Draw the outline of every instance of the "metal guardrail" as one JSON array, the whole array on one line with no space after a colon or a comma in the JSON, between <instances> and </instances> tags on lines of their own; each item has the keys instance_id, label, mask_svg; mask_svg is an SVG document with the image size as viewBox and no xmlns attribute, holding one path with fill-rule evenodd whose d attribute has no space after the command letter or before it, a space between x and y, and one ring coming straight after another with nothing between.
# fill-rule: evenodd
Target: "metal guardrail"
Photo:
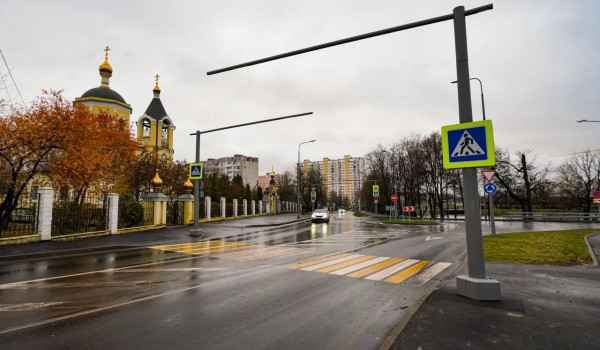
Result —
<instances>
[{"instance_id":1,"label":"metal guardrail","mask_svg":"<svg viewBox=\"0 0 600 350\"><path fill-rule=\"evenodd\" d=\"M543 221L553 221L558 222L562 221L575 222L600 222L600 213L575 213L565 212L561 213L553 212L509 212L504 215L504 217L510 220L520 220Z\"/></svg>"}]
</instances>

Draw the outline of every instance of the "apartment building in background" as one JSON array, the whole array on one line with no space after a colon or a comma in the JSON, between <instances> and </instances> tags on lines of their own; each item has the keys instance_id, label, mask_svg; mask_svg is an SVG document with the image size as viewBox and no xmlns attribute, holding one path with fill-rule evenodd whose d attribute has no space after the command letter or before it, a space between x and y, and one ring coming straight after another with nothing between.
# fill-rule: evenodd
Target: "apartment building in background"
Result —
<instances>
[{"instance_id":1,"label":"apartment building in background","mask_svg":"<svg viewBox=\"0 0 600 350\"><path fill-rule=\"evenodd\" d=\"M227 175L230 180L237 175L241 176L245 184L249 184L251 188L255 187L258 181L259 163L259 157L251 157L237 154L232 157L225 157L217 159L210 158L205 161L206 172L208 173L216 169L220 172Z\"/></svg>"},{"instance_id":2,"label":"apartment building in background","mask_svg":"<svg viewBox=\"0 0 600 350\"><path fill-rule=\"evenodd\" d=\"M304 160L302 167L302 171L305 177L308 173L309 169L314 168L319 171L323 179L324 191L330 199L332 191L346 205L358 206L358 200L360 187L365 175L365 159L361 157L353 157L349 155L345 155L343 159L334 159L324 158L320 161L312 162L309 160Z\"/></svg>"}]
</instances>

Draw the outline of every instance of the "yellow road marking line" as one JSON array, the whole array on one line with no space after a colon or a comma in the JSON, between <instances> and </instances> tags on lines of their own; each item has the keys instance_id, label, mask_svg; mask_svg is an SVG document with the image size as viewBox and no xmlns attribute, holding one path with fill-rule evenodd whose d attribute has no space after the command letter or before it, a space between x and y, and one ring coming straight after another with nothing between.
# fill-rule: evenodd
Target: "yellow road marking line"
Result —
<instances>
[{"instance_id":1,"label":"yellow road marking line","mask_svg":"<svg viewBox=\"0 0 600 350\"><path fill-rule=\"evenodd\" d=\"M320 269L314 270L317 272L321 272L326 273L341 269L349 266L369 260L376 258L376 256L363 256L354 259L329 266Z\"/></svg>"},{"instance_id":2,"label":"yellow road marking line","mask_svg":"<svg viewBox=\"0 0 600 350\"><path fill-rule=\"evenodd\" d=\"M289 267L291 269L300 269L309 266L336 259L342 257L350 255L349 253L342 253L344 254L340 254L319 259L312 260Z\"/></svg>"},{"instance_id":3,"label":"yellow road marking line","mask_svg":"<svg viewBox=\"0 0 600 350\"><path fill-rule=\"evenodd\" d=\"M428 265L430 261L426 260L417 263L392 276L385 279L384 282L395 283L400 283L411 277L420 271Z\"/></svg>"},{"instance_id":4,"label":"yellow road marking line","mask_svg":"<svg viewBox=\"0 0 600 350\"><path fill-rule=\"evenodd\" d=\"M347 276L357 278L361 278L376 272L382 269L398 263L404 260L403 258L392 258L387 260L367 268L358 271L351 274L345 276Z\"/></svg>"}]
</instances>

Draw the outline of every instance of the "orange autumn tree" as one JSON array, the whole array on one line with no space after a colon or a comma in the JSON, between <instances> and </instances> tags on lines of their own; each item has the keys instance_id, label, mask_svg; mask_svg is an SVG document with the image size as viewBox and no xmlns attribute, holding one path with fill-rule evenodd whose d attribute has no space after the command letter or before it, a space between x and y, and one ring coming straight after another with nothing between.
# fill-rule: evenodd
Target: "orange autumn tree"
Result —
<instances>
[{"instance_id":1,"label":"orange autumn tree","mask_svg":"<svg viewBox=\"0 0 600 350\"><path fill-rule=\"evenodd\" d=\"M126 122L117 116L102 112L95 115L82 105L78 105L73 108L74 116L74 122L67 134L70 135L68 143L59 156L53 158L49 165L49 174L62 188L72 190L75 198L79 202L83 201L88 190L92 187L99 191L106 191L117 192L124 187L126 177L130 175L129 170L136 159L135 153L138 148L138 143L133 139L128 126Z\"/></svg>"},{"instance_id":2,"label":"orange autumn tree","mask_svg":"<svg viewBox=\"0 0 600 350\"><path fill-rule=\"evenodd\" d=\"M97 116L80 107L73 107L71 102L64 98L61 91L46 91L25 109L12 108L6 116L0 117L0 174L2 178L0 189L0 225L5 226L10 219L12 211L17 207L19 200L36 174L42 172L54 179L59 179L63 186L70 186L80 193L102 179L108 183L112 181L118 182L124 176L126 167L134 160L137 144L130 133L127 125L116 117L104 114Z\"/></svg>"}]
</instances>

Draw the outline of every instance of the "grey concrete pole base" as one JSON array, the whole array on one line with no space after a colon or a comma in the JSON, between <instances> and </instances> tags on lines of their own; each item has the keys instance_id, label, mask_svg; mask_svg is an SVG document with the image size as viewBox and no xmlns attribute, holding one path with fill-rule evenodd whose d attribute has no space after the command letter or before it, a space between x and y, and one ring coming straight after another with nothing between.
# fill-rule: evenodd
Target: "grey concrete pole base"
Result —
<instances>
[{"instance_id":1,"label":"grey concrete pole base","mask_svg":"<svg viewBox=\"0 0 600 350\"><path fill-rule=\"evenodd\" d=\"M190 232L190 236L203 238L206 235L200 231L202 231L202 229L201 229L191 229Z\"/></svg>"},{"instance_id":2,"label":"grey concrete pole base","mask_svg":"<svg viewBox=\"0 0 600 350\"><path fill-rule=\"evenodd\" d=\"M495 300L499 301L501 295L500 286L500 282L491 278L483 279L473 278L468 276L460 275L456 279L456 286L457 294L476 300L486 300L490 301Z\"/></svg>"}]
</instances>

